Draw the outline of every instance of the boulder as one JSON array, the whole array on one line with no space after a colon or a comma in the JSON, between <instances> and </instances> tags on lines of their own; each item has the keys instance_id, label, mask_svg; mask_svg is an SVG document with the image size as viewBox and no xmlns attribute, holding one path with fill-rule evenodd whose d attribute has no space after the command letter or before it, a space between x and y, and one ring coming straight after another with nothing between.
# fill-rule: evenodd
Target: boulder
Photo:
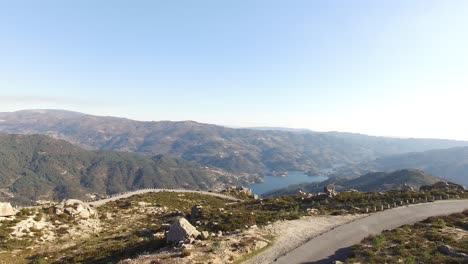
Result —
<instances>
[{"instance_id":1,"label":"boulder","mask_svg":"<svg viewBox=\"0 0 468 264\"><path fill-rule=\"evenodd\" d=\"M203 206L199 205L194 205L191 210L191 219L196 219L200 217L202 213Z\"/></svg>"},{"instance_id":2,"label":"boulder","mask_svg":"<svg viewBox=\"0 0 468 264\"><path fill-rule=\"evenodd\" d=\"M184 218L180 217L172 224L167 235L167 242L170 243L177 243L184 240L198 237L200 234L200 232Z\"/></svg>"},{"instance_id":3,"label":"boulder","mask_svg":"<svg viewBox=\"0 0 468 264\"><path fill-rule=\"evenodd\" d=\"M83 201L74 199L67 199L69 200L64 200L62 201L58 204L54 206L55 212L57 214L67 213L68 214L72 216L76 216L87 219L88 218L93 217L97 215L95 210L85 203Z\"/></svg>"},{"instance_id":4,"label":"boulder","mask_svg":"<svg viewBox=\"0 0 468 264\"><path fill-rule=\"evenodd\" d=\"M332 197L336 195L336 188L334 184L329 184L324 187L324 192L330 197Z\"/></svg>"},{"instance_id":5,"label":"boulder","mask_svg":"<svg viewBox=\"0 0 468 264\"><path fill-rule=\"evenodd\" d=\"M210 235L208 231L202 231L201 234L201 238L202 240L206 240L209 239Z\"/></svg>"},{"instance_id":6,"label":"boulder","mask_svg":"<svg viewBox=\"0 0 468 264\"><path fill-rule=\"evenodd\" d=\"M0 217L7 217L16 215L16 213L14 209L13 208L10 203L6 203L2 202L0 204Z\"/></svg>"}]
</instances>

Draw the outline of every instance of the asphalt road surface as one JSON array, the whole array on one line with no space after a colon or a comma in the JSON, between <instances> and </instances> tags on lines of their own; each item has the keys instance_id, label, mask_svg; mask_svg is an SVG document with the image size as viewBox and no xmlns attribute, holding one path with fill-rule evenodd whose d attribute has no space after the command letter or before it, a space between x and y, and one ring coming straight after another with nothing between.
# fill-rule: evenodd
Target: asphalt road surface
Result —
<instances>
[{"instance_id":1,"label":"asphalt road surface","mask_svg":"<svg viewBox=\"0 0 468 264\"><path fill-rule=\"evenodd\" d=\"M463 211L468 209L468 200L451 200L447 201L440 201L428 203L405 206L375 213L367 217L359 219L353 222L340 226L312 239L306 243L282 256L276 260L275 264L318 263L332 263L336 260L341 260L345 259L349 252L351 246L360 243L366 236L379 234L384 230L393 229L406 224L412 224L423 220L431 216L446 215Z\"/></svg>"}]
</instances>

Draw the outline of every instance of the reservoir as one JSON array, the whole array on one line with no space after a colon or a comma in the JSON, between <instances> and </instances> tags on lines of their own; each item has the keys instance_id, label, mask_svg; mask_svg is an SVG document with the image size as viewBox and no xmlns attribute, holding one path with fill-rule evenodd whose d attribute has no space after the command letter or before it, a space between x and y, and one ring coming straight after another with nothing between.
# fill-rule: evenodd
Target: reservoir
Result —
<instances>
[{"instance_id":1,"label":"reservoir","mask_svg":"<svg viewBox=\"0 0 468 264\"><path fill-rule=\"evenodd\" d=\"M260 195L266 192L286 187L290 185L303 183L320 182L329 178L321 176L307 176L304 172L300 171L289 171L287 176L283 177L279 176L264 176L264 182L260 183L256 183L246 186L251 189L255 194Z\"/></svg>"}]
</instances>

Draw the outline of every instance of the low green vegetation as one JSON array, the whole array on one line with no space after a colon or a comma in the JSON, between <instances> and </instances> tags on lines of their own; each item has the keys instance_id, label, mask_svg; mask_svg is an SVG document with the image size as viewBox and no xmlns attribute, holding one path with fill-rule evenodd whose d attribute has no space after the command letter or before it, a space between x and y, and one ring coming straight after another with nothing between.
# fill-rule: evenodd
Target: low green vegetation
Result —
<instances>
[{"instance_id":1,"label":"low green vegetation","mask_svg":"<svg viewBox=\"0 0 468 264\"><path fill-rule=\"evenodd\" d=\"M448 263L468 263L461 257L455 257L447 255L438 248L445 245L450 246L455 252L468 254L468 210L462 213L454 214L448 216L436 217L432 217L413 225L406 225L390 231L385 231L378 236L365 238L361 243L353 247L350 257L345 263Z\"/></svg>"},{"instance_id":2,"label":"low green vegetation","mask_svg":"<svg viewBox=\"0 0 468 264\"><path fill-rule=\"evenodd\" d=\"M314 208L318 214L333 214L335 215L349 213L365 213L367 207L371 213L375 209L380 210L382 206L386 209L390 206L411 203L421 203L426 202L426 197L428 198L427 202L432 201L434 196L437 199L443 198L452 197L468 198L468 192L452 190L435 190L428 192L403 191L373 192L342 192L333 197L298 195L281 196L264 199L231 204L225 207L223 213L213 207L204 211L203 220L210 221L204 228L211 230L231 231L253 225L265 225L278 220L288 220L297 219L302 216L311 214Z\"/></svg>"}]
</instances>

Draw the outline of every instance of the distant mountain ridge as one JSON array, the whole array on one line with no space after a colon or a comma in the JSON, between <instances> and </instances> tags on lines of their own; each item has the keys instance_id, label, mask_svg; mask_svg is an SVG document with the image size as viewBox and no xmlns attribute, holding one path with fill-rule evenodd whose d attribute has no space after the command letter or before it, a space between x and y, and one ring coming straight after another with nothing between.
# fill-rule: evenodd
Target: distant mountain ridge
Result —
<instances>
[{"instance_id":1,"label":"distant mountain ridge","mask_svg":"<svg viewBox=\"0 0 468 264\"><path fill-rule=\"evenodd\" d=\"M0 135L0 200L7 200L19 204L28 204L39 199L49 200L53 199L74 198L84 199L87 193L113 194L135 189L148 188L167 188L206 189L242 184L246 178L224 172L220 170L202 167L195 163L160 155L152 157L148 157L132 153L109 151L91 151L82 149L66 141L55 139L42 135Z\"/></svg>"},{"instance_id":2,"label":"distant mountain ridge","mask_svg":"<svg viewBox=\"0 0 468 264\"><path fill-rule=\"evenodd\" d=\"M468 142L448 140L422 139L403 139L367 136L358 134L331 132L298 132L270 130L236 129L190 121L173 122L169 121L153 122L136 121L123 118L94 116L85 114L58 110L26 110L10 113L0 113L0 133L17 134L44 134L63 139L88 149L104 149L133 152L150 156L162 154L221 168L230 171L256 173L274 170L309 170L327 168L338 165L354 164L384 156L409 152L460 146L468 146Z\"/></svg>"},{"instance_id":3,"label":"distant mountain ridge","mask_svg":"<svg viewBox=\"0 0 468 264\"><path fill-rule=\"evenodd\" d=\"M355 176L370 171L390 171L405 168L414 168L426 171L430 173L468 186L468 147L457 147L446 149L432 150L421 152L413 152L377 158L375 160L349 166L345 166L335 173L338 176L354 177Z\"/></svg>"},{"instance_id":4,"label":"distant mountain ridge","mask_svg":"<svg viewBox=\"0 0 468 264\"><path fill-rule=\"evenodd\" d=\"M297 194L300 190L306 192L323 192L323 187L329 184L335 184L338 191L348 190L353 189L361 191L382 191L401 188L405 185L410 186L417 189L424 185L431 185L442 180L442 179L417 169L405 169L391 172L376 172L368 173L359 177L351 179L339 178L334 177L319 183L310 183L295 185L265 193L264 197L291 194Z\"/></svg>"}]
</instances>

